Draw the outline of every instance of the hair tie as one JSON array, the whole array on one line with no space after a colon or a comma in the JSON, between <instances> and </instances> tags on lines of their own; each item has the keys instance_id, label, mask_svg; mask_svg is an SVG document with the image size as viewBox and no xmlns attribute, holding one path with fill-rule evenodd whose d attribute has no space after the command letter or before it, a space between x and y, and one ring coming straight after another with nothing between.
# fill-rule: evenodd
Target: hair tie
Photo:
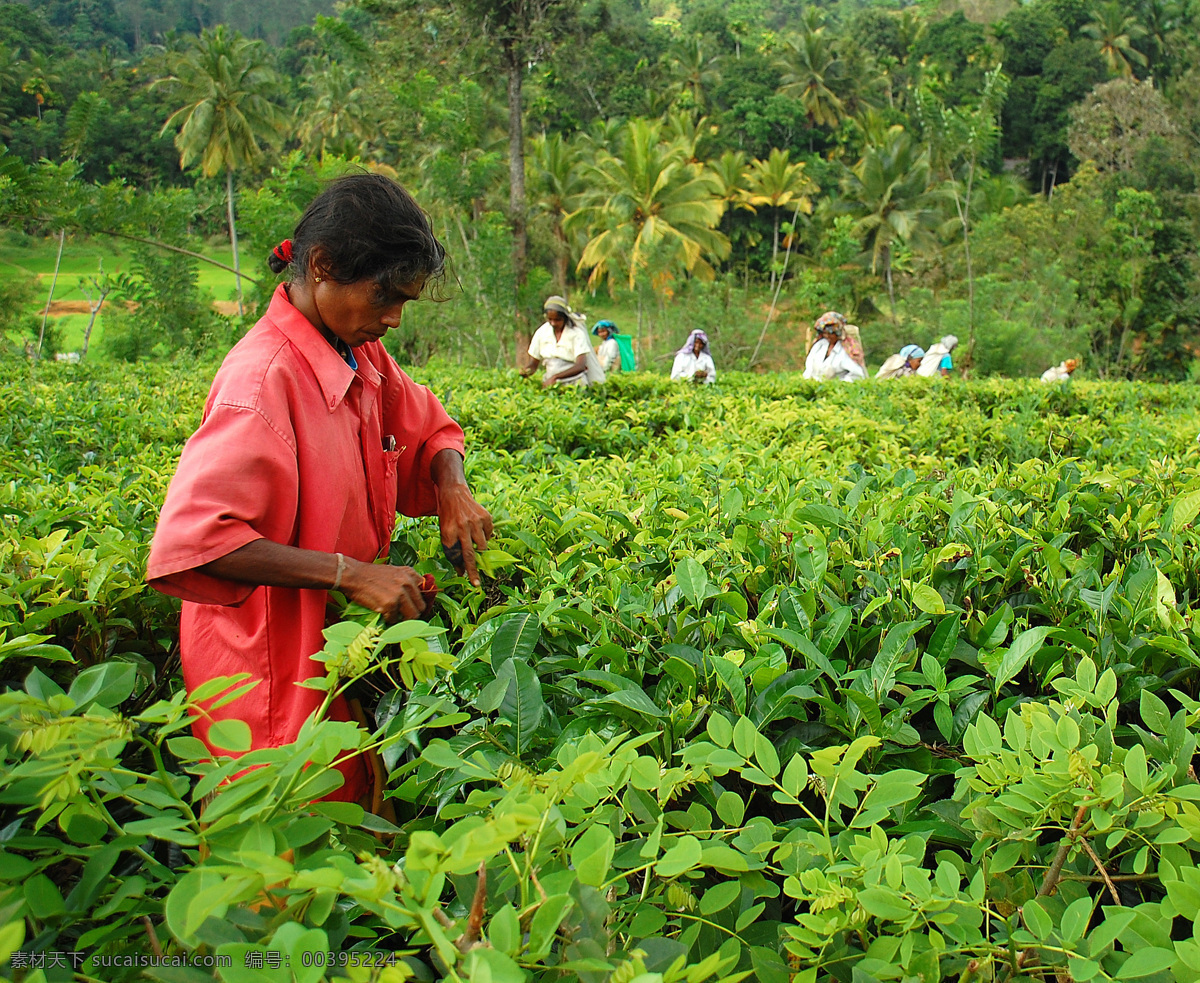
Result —
<instances>
[{"instance_id":1,"label":"hair tie","mask_svg":"<svg viewBox=\"0 0 1200 983\"><path fill-rule=\"evenodd\" d=\"M273 254L286 264L291 264L293 257L293 244L291 239L286 239L273 249Z\"/></svg>"}]
</instances>

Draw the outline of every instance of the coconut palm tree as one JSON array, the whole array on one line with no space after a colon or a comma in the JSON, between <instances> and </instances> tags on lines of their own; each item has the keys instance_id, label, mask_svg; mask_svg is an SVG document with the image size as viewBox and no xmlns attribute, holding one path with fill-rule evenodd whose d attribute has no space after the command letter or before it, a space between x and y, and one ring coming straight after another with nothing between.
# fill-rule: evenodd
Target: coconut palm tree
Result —
<instances>
[{"instance_id":1,"label":"coconut palm tree","mask_svg":"<svg viewBox=\"0 0 1200 983\"><path fill-rule=\"evenodd\" d=\"M750 173L746 154L742 151L726 150L719 159L709 161L708 166L716 181L716 194L725 204L726 214L732 214L733 210L741 209L754 213L755 209L750 200Z\"/></svg>"},{"instance_id":2,"label":"coconut palm tree","mask_svg":"<svg viewBox=\"0 0 1200 983\"><path fill-rule=\"evenodd\" d=\"M751 163L748 176L750 193L747 200L750 205L771 208L773 220L771 287L774 291L778 272L776 267L778 256L781 212L789 208L795 213L802 212L807 215L812 211L811 196L819 191L817 185L805 174L803 162L790 162L788 150L772 149L766 161L756 159Z\"/></svg>"},{"instance_id":3,"label":"coconut palm tree","mask_svg":"<svg viewBox=\"0 0 1200 983\"><path fill-rule=\"evenodd\" d=\"M697 109L704 109L707 99L706 90L720 81L721 56L713 56L704 50L703 43L697 38L689 38L672 46L667 55L669 70L674 80L674 86L679 95L686 93L691 105Z\"/></svg>"},{"instance_id":4,"label":"coconut palm tree","mask_svg":"<svg viewBox=\"0 0 1200 983\"><path fill-rule=\"evenodd\" d=\"M733 238L733 213L738 210L744 210L753 214L757 211L750 201L749 167L747 155L742 151L726 150L719 159L709 161L707 165L713 176L716 183L716 193L725 205L725 215L728 219L723 229L732 244ZM731 280L726 280L727 297L732 285Z\"/></svg>"},{"instance_id":5,"label":"coconut palm tree","mask_svg":"<svg viewBox=\"0 0 1200 983\"><path fill-rule=\"evenodd\" d=\"M268 51L261 41L250 40L220 24L196 37L184 52L167 56L171 75L159 82L174 89L183 104L167 120L161 132L176 129L175 146L180 152L180 166L185 169L196 166L207 178L225 172L230 239L237 278L238 314L243 312L240 266L235 219L234 171L260 161L266 146L276 143L281 133L281 113L270 98L277 81L268 63Z\"/></svg>"},{"instance_id":6,"label":"coconut palm tree","mask_svg":"<svg viewBox=\"0 0 1200 983\"><path fill-rule=\"evenodd\" d=\"M99 79L103 82L109 82L118 77L122 70L128 67L128 62L116 56L106 44L98 50L81 53L80 59L86 67L88 74Z\"/></svg>"},{"instance_id":7,"label":"coconut palm tree","mask_svg":"<svg viewBox=\"0 0 1200 983\"><path fill-rule=\"evenodd\" d=\"M296 133L305 152L317 154L322 158L331 151L347 156L357 156L370 130L367 103L364 89L357 85L358 73L334 61L325 60L317 65L307 79L309 95L297 110L298 125Z\"/></svg>"},{"instance_id":8,"label":"coconut palm tree","mask_svg":"<svg viewBox=\"0 0 1200 983\"><path fill-rule=\"evenodd\" d=\"M717 126L710 124L708 116L697 117L691 111L677 110L665 114L662 119L662 136L664 140L676 144L683 159L691 163L698 163L707 156L709 144L717 132Z\"/></svg>"},{"instance_id":9,"label":"coconut palm tree","mask_svg":"<svg viewBox=\"0 0 1200 983\"><path fill-rule=\"evenodd\" d=\"M892 126L881 143L867 146L860 160L842 179L842 200L835 209L856 217L855 233L862 241L873 273L879 273L881 265L894 320L895 316L894 285L892 275L894 246L898 242L919 246L930 239L929 229L936 220L931 189L932 171L928 149L918 145L902 126Z\"/></svg>"},{"instance_id":10,"label":"coconut palm tree","mask_svg":"<svg viewBox=\"0 0 1200 983\"><path fill-rule=\"evenodd\" d=\"M534 137L530 143L530 153L528 158L531 163L532 181L537 192L534 197L537 209L549 217L556 247L554 264L556 288L563 294L567 294L567 280L571 259L571 242L563 227L564 220L578 205L585 186L579 145L567 142L560 133Z\"/></svg>"},{"instance_id":11,"label":"coconut palm tree","mask_svg":"<svg viewBox=\"0 0 1200 983\"><path fill-rule=\"evenodd\" d=\"M1147 63L1145 55L1133 46L1133 42L1145 36L1146 31L1134 15L1125 14L1126 8L1117 0L1112 0L1097 9L1094 20L1082 27L1082 31L1095 40L1100 54L1114 75L1132 76L1134 64L1144 67Z\"/></svg>"},{"instance_id":12,"label":"coconut palm tree","mask_svg":"<svg viewBox=\"0 0 1200 983\"><path fill-rule=\"evenodd\" d=\"M1140 47L1147 56L1147 69L1166 92L1188 60L1186 53L1195 33L1196 19L1200 12L1185 0L1141 0L1136 5L1136 16L1146 30Z\"/></svg>"},{"instance_id":13,"label":"coconut palm tree","mask_svg":"<svg viewBox=\"0 0 1200 983\"><path fill-rule=\"evenodd\" d=\"M836 127L844 114L844 104L832 87L839 73L840 66L832 46L821 29L790 37L787 41L783 56L775 63L781 74L780 93L798 98L802 103L811 124Z\"/></svg>"},{"instance_id":14,"label":"coconut palm tree","mask_svg":"<svg viewBox=\"0 0 1200 983\"><path fill-rule=\"evenodd\" d=\"M592 192L585 197L585 204L564 219L566 231L583 230L590 236L578 264L579 271L589 271L589 286L621 278L632 290L648 278L657 285L667 282L678 269L707 280L715 275L710 262L729 256L729 241L717 228L724 209L715 180L705 167L682 160L678 146L663 141L660 122L634 119L624 126L620 156L605 155L585 171Z\"/></svg>"},{"instance_id":15,"label":"coconut palm tree","mask_svg":"<svg viewBox=\"0 0 1200 983\"><path fill-rule=\"evenodd\" d=\"M55 95L54 89L63 81L53 58L37 51L30 51L25 68L25 76L20 89L34 97L38 121L42 120L42 106Z\"/></svg>"},{"instance_id":16,"label":"coconut palm tree","mask_svg":"<svg viewBox=\"0 0 1200 983\"><path fill-rule=\"evenodd\" d=\"M584 147L588 148L593 157L597 157L605 153L615 154L618 150L626 120L618 117L599 117L592 121L587 130L580 132L579 139Z\"/></svg>"},{"instance_id":17,"label":"coconut palm tree","mask_svg":"<svg viewBox=\"0 0 1200 983\"><path fill-rule=\"evenodd\" d=\"M848 39L843 39L838 47L838 75L835 88L839 97L842 101L844 114L852 117L872 108L882 105L890 99L894 102L894 94L890 90L892 82L888 73L865 47Z\"/></svg>"},{"instance_id":18,"label":"coconut palm tree","mask_svg":"<svg viewBox=\"0 0 1200 983\"><path fill-rule=\"evenodd\" d=\"M932 169L943 182L942 193L953 206L962 239L967 276L969 333L966 354L966 367L972 366L975 347L975 291L971 245L972 211L976 197L976 181L982 170L981 162L993 151L1000 137L1000 114L1007 92L1008 80L998 68L987 73L976 106L949 108L936 93L928 89L919 90L916 97L916 119L920 122L923 135L929 149Z\"/></svg>"}]
</instances>

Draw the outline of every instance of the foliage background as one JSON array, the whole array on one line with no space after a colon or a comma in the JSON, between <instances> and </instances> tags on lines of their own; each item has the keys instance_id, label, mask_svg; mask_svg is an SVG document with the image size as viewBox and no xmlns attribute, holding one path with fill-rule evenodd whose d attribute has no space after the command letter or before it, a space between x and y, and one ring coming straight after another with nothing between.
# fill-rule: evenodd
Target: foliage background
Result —
<instances>
[{"instance_id":1,"label":"foliage background","mask_svg":"<svg viewBox=\"0 0 1200 983\"><path fill-rule=\"evenodd\" d=\"M1194 362L1197 318L1196 39L1196 5L1148 0L1122 6L1086 0L1040 0L1015 6L845 1L797 4L559 0L522 5L401 3L391 0L301 5L32 0L4 5L0 42L0 135L7 147L3 219L19 247L3 277L19 293L47 294L58 232L66 231L66 263L118 250L105 272L128 277L99 314L94 357L160 357L221 347L251 322L269 279L262 260L323 180L352 165L385 171L414 189L449 246L461 291L454 306L422 309L396 338L407 359L513 365L549 291L565 292L594 319L608 315L633 334L648 364L661 366L693 325L707 327L722 368L793 368L804 355L812 318L835 307L863 326L869 358L877 364L908 341L926 345L947 331L964 339L958 362L975 374L1031 375L1070 355L1097 377L1188 378ZM238 69L211 91L249 121L214 168L190 165L225 138L167 126L222 44ZM242 316L228 271L131 253L111 232L151 237L243 269L250 306ZM77 350L90 317L76 286L95 266L57 283L57 337ZM178 296L175 308L145 307L137 330L119 310L157 296ZM31 333L20 317L4 333L19 351ZM230 241L229 207L242 234L239 250L219 246ZM231 324L213 321L212 300Z\"/></svg>"}]
</instances>

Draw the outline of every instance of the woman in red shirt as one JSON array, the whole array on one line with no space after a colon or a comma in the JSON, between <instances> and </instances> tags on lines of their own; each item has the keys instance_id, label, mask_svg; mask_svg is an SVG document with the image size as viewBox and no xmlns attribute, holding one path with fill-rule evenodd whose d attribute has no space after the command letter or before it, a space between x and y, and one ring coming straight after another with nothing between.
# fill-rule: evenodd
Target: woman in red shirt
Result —
<instances>
[{"instance_id":1,"label":"woman in red shirt","mask_svg":"<svg viewBox=\"0 0 1200 983\"><path fill-rule=\"evenodd\" d=\"M391 620L416 618L423 613L422 578L411 569L373 562L387 555L397 510L411 516L438 515L443 545L452 553L460 549L467 576L478 585L474 548L484 548L492 532L492 518L473 498L463 471L463 433L428 389L411 381L384 349L381 338L400 322L402 308L443 277L444 250L416 202L398 185L381 175L357 174L335 181L310 204L293 233L271 256L275 273L290 267L290 282L279 285L263 318L228 354L214 380L199 428L186 445L162 510L148 561L147 579L157 589L182 598L181 645L184 679L189 690L215 677L247 672L260 682L251 691L194 725L202 741L216 719L239 718L250 724L253 749L290 743L324 694L297 684L324 671L310 656L322 648L327 592L334 589ZM371 773L360 758L343 764L344 785L328 798L360 802L370 793ZM350 720L349 707L340 698L330 710L332 719Z\"/></svg>"}]
</instances>

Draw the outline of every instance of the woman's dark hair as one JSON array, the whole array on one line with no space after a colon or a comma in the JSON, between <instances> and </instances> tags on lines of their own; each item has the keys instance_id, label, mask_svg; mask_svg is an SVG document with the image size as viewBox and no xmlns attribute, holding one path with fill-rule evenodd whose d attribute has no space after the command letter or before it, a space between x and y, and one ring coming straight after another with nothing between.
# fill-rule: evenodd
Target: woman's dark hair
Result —
<instances>
[{"instance_id":1,"label":"woman's dark hair","mask_svg":"<svg viewBox=\"0 0 1200 983\"><path fill-rule=\"evenodd\" d=\"M306 278L310 251L320 249L322 275L343 284L371 280L387 291L422 280L426 290L441 283L445 269L445 248L432 232L428 217L405 189L385 176L366 172L347 175L333 181L310 203L293 232L291 265L293 281ZM273 272L281 273L289 264L274 250L267 260Z\"/></svg>"}]
</instances>

